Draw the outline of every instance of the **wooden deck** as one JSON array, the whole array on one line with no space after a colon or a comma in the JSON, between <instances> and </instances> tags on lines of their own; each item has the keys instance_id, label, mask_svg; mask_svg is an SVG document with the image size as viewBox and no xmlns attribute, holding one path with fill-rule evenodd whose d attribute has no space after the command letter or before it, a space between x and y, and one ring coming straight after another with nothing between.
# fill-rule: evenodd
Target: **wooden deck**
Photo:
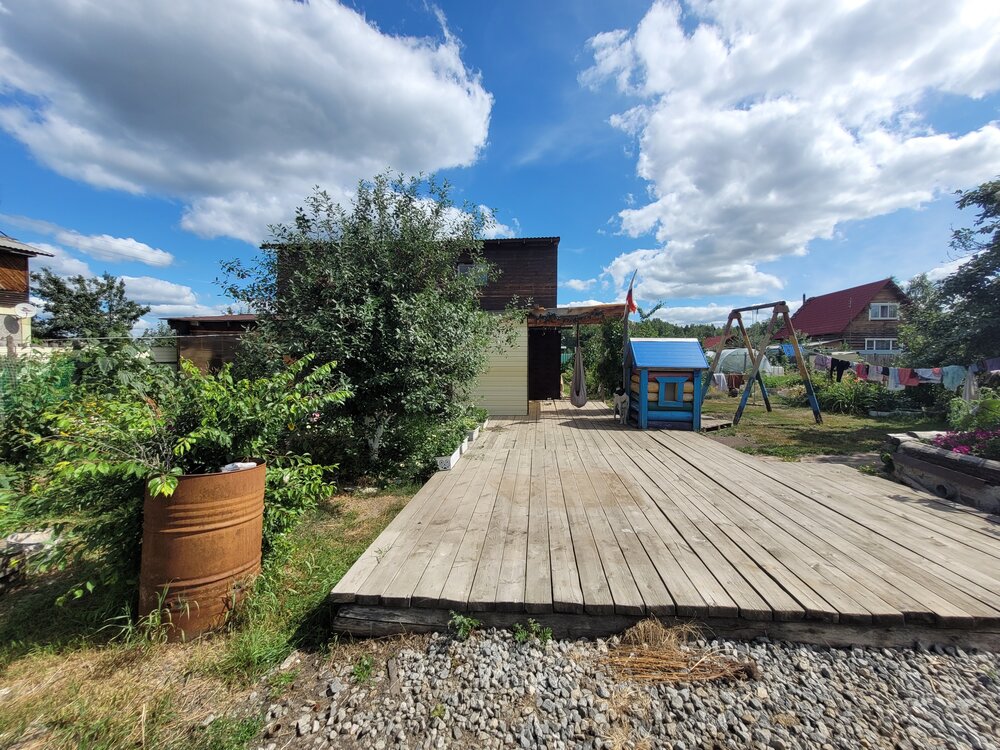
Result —
<instances>
[{"instance_id":1,"label":"wooden deck","mask_svg":"<svg viewBox=\"0 0 1000 750\"><path fill-rule=\"evenodd\" d=\"M576 409L563 401L535 404L528 418L495 420L452 471L436 473L352 567L331 593L337 630L359 634L443 628L450 610L470 611L486 623L504 627L530 616L567 634L613 633L644 616L695 619L716 631L747 636L757 634L822 643L911 643L916 639L997 648L1000 644L1000 525L998 519L844 467L759 461L696 433L675 431L643 431L619 426L602 404Z\"/></svg>"}]
</instances>

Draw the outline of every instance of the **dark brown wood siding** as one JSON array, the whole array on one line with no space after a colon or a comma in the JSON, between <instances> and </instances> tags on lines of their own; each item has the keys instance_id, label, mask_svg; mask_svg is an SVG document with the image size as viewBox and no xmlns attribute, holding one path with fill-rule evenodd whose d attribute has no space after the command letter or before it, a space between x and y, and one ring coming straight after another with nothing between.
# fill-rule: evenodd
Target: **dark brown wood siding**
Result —
<instances>
[{"instance_id":1,"label":"dark brown wood siding","mask_svg":"<svg viewBox=\"0 0 1000 750\"><path fill-rule=\"evenodd\" d=\"M559 329L528 329L528 400L561 399L561 335Z\"/></svg>"},{"instance_id":2,"label":"dark brown wood siding","mask_svg":"<svg viewBox=\"0 0 1000 750\"><path fill-rule=\"evenodd\" d=\"M28 257L0 251L0 305L12 306L29 300L29 282Z\"/></svg>"},{"instance_id":3,"label":"dark brown wood siding","mask_svg":"<svg viewBox=\"0 0 1000 750\"><path fill-rule=\"evenodd\" d=\"M484 310L497 311L505 309L513 297L517 297L520 303L534 306L555 307L557 303L558 238L547 238L539 240L489 240L484 242L483 255L497 269L498 277L487 284L482 290L481 305Z\"/></svg>"},{"instance_id":4,"label":"dark brown wood siding","mask_svg":"<svg viewBox=\"0 0 1000 750\"><path fill-rule=\"evenodd\" d=\"M899 320L869 320L869 314L870 304L856 316L847 327L843 334L845 347L854 350L860 350L865 348L866 338L898 338ZM889 284L872 298L871 303L884 302L891 302L900 304L900 314L902 314L903 297L897 292L893 285Z\"/></svg>"}]
</instances>

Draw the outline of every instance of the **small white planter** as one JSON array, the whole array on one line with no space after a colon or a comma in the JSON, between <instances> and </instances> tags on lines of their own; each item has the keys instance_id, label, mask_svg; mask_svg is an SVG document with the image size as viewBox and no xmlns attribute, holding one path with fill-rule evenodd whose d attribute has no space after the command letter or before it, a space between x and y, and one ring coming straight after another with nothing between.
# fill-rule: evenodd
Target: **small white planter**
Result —
<instances>
[{"instance_id":1,"label":"small white planter","mask_svg":"<svg viewBox=\"0 0 1000 750\"><path fill-rule=\"evenodd\" d=\"M480 432L480 428L476 427L475 429L469 431L467 435L467 439L470 443L475 441L478 437Z\"/></svg>"},{"instance_id":2,"label":"small white planter","mask_svg":"<svg viewBox=\"0 0 1000 750\"><path fill-rule=\"evenodd\" d=\"M463 454L468 450L470 442L468 438L464 439L459 448L461 454Z\"/></svg>"},{"instance_id":3,"label":"small white planter","mask_svg":"<svg viewBox=\"0 0 1000 750\"><path fill-rule=\"evenodd\" d=\"M483 420L483 422L480 429L482 430L486 430L489 425L490 420L488 418Z\"/></svg>"},{"instance_id":4,"label":"small white planter","mask_svg":"<svg viewBox=\"0 0 1000 750\"><path fill-rule=\"evenodd\" d=\"M450 456L442 456L436 457L437 466L439 470L451 470L458 462L461 456L461 449L456 449Z\"/></svg>"}]
</instances>

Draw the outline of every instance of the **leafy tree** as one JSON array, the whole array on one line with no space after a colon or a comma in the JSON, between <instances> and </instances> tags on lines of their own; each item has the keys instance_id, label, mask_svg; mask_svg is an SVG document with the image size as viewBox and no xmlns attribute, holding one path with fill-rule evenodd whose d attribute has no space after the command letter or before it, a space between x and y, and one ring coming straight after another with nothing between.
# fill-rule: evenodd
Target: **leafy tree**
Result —
<instances>
[{"instance_id":1,"label":"leafy tree","mask_svg":"<svg viewBox=\"0 0 1000 750\"><path fill-rule=\"evenodd\" d=\"M427 450L445 424L460 417L469 387L485 366L490 343L503 340L506 318L482 312L478 300L481 278L492 271L483 259L481 237L491 218L475 206L456 207L450 197L450 185L433 179L382 176L360 182L351 205L344 208L319 189L307 199L292 224L272 227L273 240L262 247L262 256L252 266L236 261L224 265L228 294L258 313L258 329L245 338L238 364L245 372L279 365L282 357L295 358L315 351L318 364L334 361L354 394L342 413L347 416L323 437L346 473L409 473L413 457ZM459 263L471 263L475 273L459 273Z\"/></svg>"},{"instance_id":2,"label":"leafy tree","mask_svg":"<svg viewBox=\"0 0 1000 750\"><path fill-rule=\"evenodd\" d=\"M993 180L971 190L959 192L958 208L976 207L980 209L971 227L953 230L950 246L957 256L967 258L954 273L937 283L930 282L924 275L912 280L906 291L911 300L904 308L904 322L900 330L901 343L907 351L910 364L917 366L931 366L966 363L1000 354L1000 180Z\"/></svg>"},{"instance_id":3,"label":"leafy tree","mask_svg":"<svg viewBox=\"0 0 1000 750\"><path fill-rule=\"evenodd\" d=\"M151 309L127 298L123 281L109 274L91 278L80 275L64 278L47 269L31 274L35 294L44 301L44 311L33 323L33 336L40 338L97 338L129 335L135 323Z\"/></svg>"}]
</instances>

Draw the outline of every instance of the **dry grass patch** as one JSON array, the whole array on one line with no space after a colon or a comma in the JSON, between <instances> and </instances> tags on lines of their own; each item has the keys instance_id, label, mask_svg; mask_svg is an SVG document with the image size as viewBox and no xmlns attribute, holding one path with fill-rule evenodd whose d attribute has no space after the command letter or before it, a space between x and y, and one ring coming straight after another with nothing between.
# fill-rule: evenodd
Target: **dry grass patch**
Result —
<instances>
[{"instance_id":1,"label":"dry grass patch","mask_svg":"<svg viewBox=\"0 0 1000 750\"><path fill-rule=\"evenodd\" d=\"M219 650L221 643L209 640L192 644L123 646L84 649L59 655L41 654L23 657L0 677L0 685L10 691L0 703L0 746L26 748L127 747L177 747L193 745L192 728L199 727L209 716L227 714L244 694L192 669L207 651Z\"/></svg>"},{"instance_id":2,"label":"dry grass patch","mask_svg":"<svg viewBox=\"0 0 1000 750\"><path fill-rule=\"evenodd\" d=\"M654 618L639 622L623 634L619 645L613 648L603 660L620 681L683 682L705 681L746 675L757 666L744 663L713 648L698 647L693 642L701 638L701 632L695 627L687 624L669 627Z\"/></svg>"}]
</instances>

